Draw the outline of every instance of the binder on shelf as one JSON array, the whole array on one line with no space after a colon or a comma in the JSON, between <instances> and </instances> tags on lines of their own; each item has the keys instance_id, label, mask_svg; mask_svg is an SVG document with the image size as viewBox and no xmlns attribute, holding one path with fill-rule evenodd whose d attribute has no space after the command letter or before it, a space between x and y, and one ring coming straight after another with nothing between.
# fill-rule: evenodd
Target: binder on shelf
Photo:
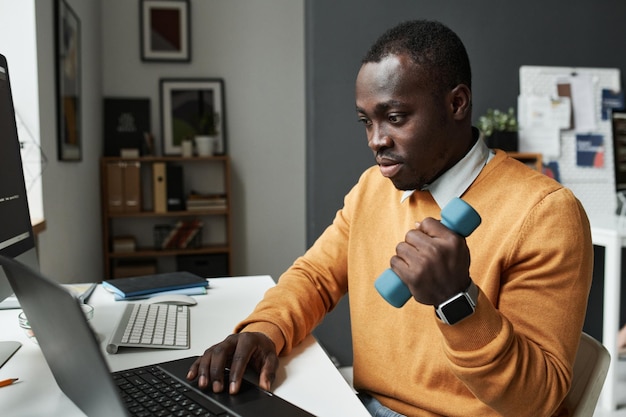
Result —
<instances>
[{"instance_id":1,"label":"binder on shelf","mask_svg":"<svg viewBox=\"0 0 626 417\"><path fill-rule=\"evenodd\" d=\"M153 210L157 213L165 213L167 210L167 188L166 165L164 162L155 162L152 167L153 179Z\"/></svg>"},{"instance_id":2,"label":"binder on shelf","mask_svg":"<svg viewBox=\"0 0 626 417\"><path fill-rule=\"evenodd\" d=\"M167 211L180 211L185 210L185 201L183 181L183 167L178 165L166 164L166 175Z\"/></svg>"},{"instance_id":3,"label":"binder on shelf","mask_svg":"<svg viewBox=\"0 0 626 417\"><path fill-rule=\"evenodd\" d=\"M120 161L107 163L107 204L109 212L137 212L141 210L141 185L140 162L135 162Z\"/></svg>"},{"instance_id":4,"label":"binder on shelf","mask_svg":"<svg viewBox=\"0 0 626 417\"><path fill-rule=\"evenodd\" d=\"M106 169L107 193L107 205L109 212L122 212L124 208L123 181L123 168L121 163L116 162L107 163Z\"/></svg>"},{"instance_id":5,"label":"binder on shelf","mask_svg":"<svg viewBox=\"0 0 626 417\"><path fill-rule=\"evenodd\" d=\"M141 183L140 162L136 161L126 162L123 170L124 186L123 190L124 202L124 212L137 212L141 211Z\"/></svg>"}]
</instances>

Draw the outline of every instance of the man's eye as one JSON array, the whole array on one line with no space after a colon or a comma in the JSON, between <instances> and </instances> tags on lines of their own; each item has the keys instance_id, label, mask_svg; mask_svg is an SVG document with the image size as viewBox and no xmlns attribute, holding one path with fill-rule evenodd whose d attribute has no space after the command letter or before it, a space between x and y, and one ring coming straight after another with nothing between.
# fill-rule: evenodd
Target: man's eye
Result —
<instances>
[{"instance_id":1,"label":"man's eye","mask_svg":"<svg viewBox=\"0 0 626 417\"><path fill-rule=\"evenodd\" d=\"M402 116L397 114L392 114L388 116L388 120L392 123L398 123L402 121Z\"/></svg>"},{"instance_id":2,"label":"man's eye","mask_svg":"<svg viewBox=\"0 0 626 417\"><path fill-rule=\"evenodd\" d=\"M360 117L359 119L358 117L358 122L364 124L366 126L372 125L370 120L366 118Z\"/></svg>"}]
</instances>

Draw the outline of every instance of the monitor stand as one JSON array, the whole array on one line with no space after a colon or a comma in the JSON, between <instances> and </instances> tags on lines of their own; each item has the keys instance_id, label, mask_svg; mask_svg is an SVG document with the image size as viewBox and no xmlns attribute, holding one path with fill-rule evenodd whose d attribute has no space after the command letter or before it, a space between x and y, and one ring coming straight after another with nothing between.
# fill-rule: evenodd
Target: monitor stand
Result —
<instances>
[{"instance_id":1,"label":"monitor stand","mask_svg":"<svg viewBox=\"0 0 626 417\"><path fill-rule=\"evenodd\" d=\"M16 341L0 341L0 367L2 367L13 355L21 346L21 343Z\"/></svg>"}]
</instances>

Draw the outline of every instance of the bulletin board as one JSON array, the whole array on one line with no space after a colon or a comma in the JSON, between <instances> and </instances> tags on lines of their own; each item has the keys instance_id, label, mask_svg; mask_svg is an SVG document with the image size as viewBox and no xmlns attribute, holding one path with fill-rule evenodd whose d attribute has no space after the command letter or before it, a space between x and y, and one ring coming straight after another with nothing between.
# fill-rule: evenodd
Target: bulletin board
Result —
<instances>
[{"instance_id":1,"label":"bulletin board","mask_svg":"<svg viewBox=\"0 0 626 417\"><path fill-rule=\"evenodd\" d=\"M552 162L556 164L560 182L573 191L584 207L590 217L595 217L611 215L615 213L617 204L616 198L612 126L610 114L603 120L603 90L620 91L620 71L616 69L531 66L521 66L520 71L520 95L546 95L552 97L558 96L557 85L560 80L570 77L583 76L588 76L591 82L595 123L593 130L584 132L571 129L560 130L560 151L558 157L552 157ZM603 163L601 167L593 166L580 166L577 160L577 135L586 134L603 137Z\"/></svg>"}]
</instances>

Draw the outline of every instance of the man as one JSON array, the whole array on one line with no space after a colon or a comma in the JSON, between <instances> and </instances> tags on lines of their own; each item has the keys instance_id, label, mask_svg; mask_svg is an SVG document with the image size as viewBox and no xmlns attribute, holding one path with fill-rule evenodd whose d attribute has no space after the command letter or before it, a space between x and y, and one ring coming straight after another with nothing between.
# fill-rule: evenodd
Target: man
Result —
<instances>
[{"instance_id":1,"label":"man","mask_svg":"<svg viewBox=\"0 0 626 417\"><path fill-rule=\"evenodd\" d=\"M356 107L378 166L367 169L346 197L343 208L313 246L286 271L253 312L226 340L208 349L189 371L189 378L199 377L199 385L237 393L245 367L249 364L260 372L260 386L269 389L277 367L277 355L287 353L307 335L349 290L354 356L354 386L373 416L378 409L410 416L537 416L568 415L559 407L569 388L591 280L592 246L588 221L583 209L570 190L499 151L489 151L471 124L471 78L469 60L462 42L450 29L436 22L416 21L401 24L382 35L366 55L356 80ZM447 229L436 219L447 202L459 195L482 215L482 224L466 239ZM413 298L401 308L392 307L375 291L374 281L389 265L409 288ZM434 309L461 294L469 310L460 317L441 317ZM223 381L223 367L231 366L231 381Z\"/></svg>"}]
</instances>

